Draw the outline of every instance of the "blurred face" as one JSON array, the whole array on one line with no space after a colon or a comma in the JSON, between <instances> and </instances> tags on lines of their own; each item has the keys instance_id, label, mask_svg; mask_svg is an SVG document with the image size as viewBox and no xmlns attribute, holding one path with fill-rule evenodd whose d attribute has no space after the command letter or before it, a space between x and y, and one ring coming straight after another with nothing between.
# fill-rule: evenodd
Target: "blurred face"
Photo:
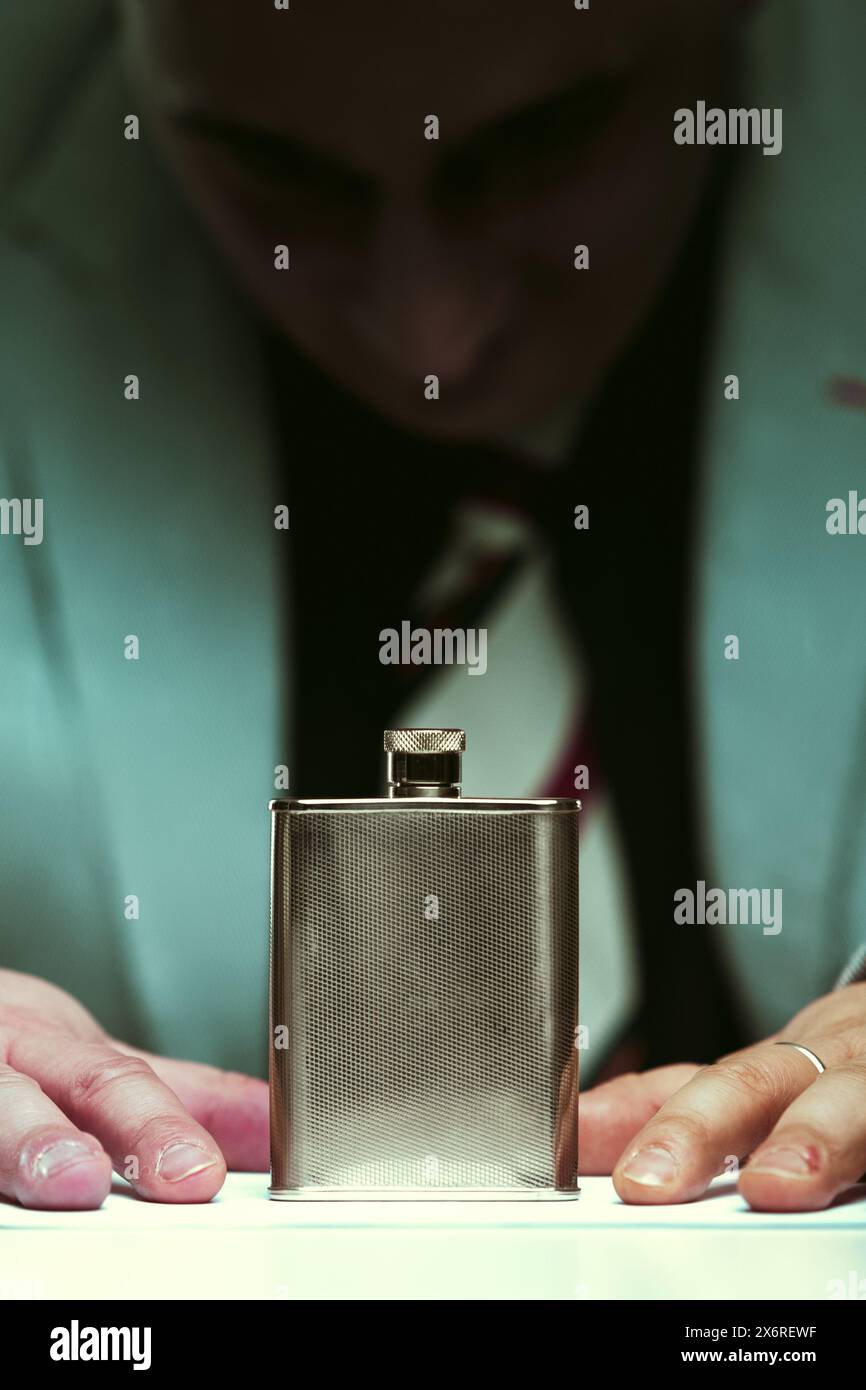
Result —
<instances>
[{"instance_id":1,"label":"blurred face","mask_svg":"<svg viewBox=\"0 0 866 1390\"><path fill-rule=\"evenodd\" d=\"M402 426L447 437L485 437L537 419L567 399L585 400L649 309L691 221L707 171L708 151L675 145L673 111L702 99L725 104L732 0L624 0L576 12L567 0L440 0L431 8L395 0L336 5L329 0L278 11L266 0L123 0L130 60L144 106L171 162L243 285L272 322L344 387ZM291 270L274 269L274 246L290 247ZM440 400L424 401L424 377L439 376ZM574 247L589 246L589 270L574 269ZM425 139L425 117L439 118L439 140Z\"/></svg>"}]
</instances>

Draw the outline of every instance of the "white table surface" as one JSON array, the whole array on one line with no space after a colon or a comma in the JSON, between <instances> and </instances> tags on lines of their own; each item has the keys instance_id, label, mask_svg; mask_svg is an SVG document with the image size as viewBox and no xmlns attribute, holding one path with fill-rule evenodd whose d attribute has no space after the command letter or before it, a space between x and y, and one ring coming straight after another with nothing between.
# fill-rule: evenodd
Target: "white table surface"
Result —
<instances>
[{"instance_id":1,"label":"white table surface","mask_svg":"<svg viewBox=\"0 0 866 1390\"><path fill-rule=\"evenodd\" d=\"M579 1200L546 1202L277 1202L268 1199L266 1175L231 1174L219 1198L207 1205L162 1206L138 1200L120 1179L101 1210L87 1213L37 1213L0 1201L0 1298L102 1299L481 1298L621 1299L718 1298L826 1300L857 1289L866 1298L866 1185L859 1186L825 1213L792 1216L751 1213L730 1180L722 1179L699 1202L672 1207L627 1207L619 1201L608 1178L583 1178Z\"/></svg>"}]
</instances>

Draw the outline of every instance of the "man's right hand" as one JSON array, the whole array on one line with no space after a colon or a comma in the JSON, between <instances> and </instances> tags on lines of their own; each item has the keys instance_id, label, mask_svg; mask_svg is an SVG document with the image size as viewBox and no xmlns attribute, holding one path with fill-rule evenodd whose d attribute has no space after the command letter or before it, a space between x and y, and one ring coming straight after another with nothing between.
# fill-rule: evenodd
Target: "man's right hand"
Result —
<instances>
[{"instance_id":1,"label":"man's right hand","mask_svg":"<svg viewBox=\"0 0 866 1390\"><path fill-rule=\"evenodd\" d=\"M228 1168L264 1172L268 1166L268 1095L265 1081L203 1064L154 1056L110 1038L81 1004L59 988L31 976L0 969L0 1194L31 1208L86 1209L99 1207L108 1193L113 1169L128 1179L139 1195L152 1201L192 1203L208 1201L221 1189Z\"/></svg>"}]
</instances>

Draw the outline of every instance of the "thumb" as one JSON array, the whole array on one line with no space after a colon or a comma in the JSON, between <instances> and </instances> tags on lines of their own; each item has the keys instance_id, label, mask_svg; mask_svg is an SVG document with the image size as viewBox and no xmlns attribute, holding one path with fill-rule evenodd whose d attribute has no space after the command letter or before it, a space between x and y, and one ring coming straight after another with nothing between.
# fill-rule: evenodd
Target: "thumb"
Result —
<instances>
[{"instance_id":1,"label":"thumb","mask_svg":"<svg viewBox=\"0 0 866 1390\"><path fill-rule=\"evenodd\" d=\"M662 1105L701 1068L696 1064L684 1063L657 1068L641 1074L631 1073L617 1077L583 1093L579 1101L579 1150L580 1172L585 1175L610 1174L629 1141L655 1114Z\"/></svg>"},{"instance_id":2,"label":"thumb","mask_svg":"<svg viewBox=\"0 0 866 1390\"><path fill-rule=\"evenodd\" d=\"M139 1057L148 1063L159 1078L171 1088L188 1111L211 1135L219 1146L230 1170L264 1172L269 1169L269 1120L268 1087L264 1080L202 1063L165 1057L150 1053L111 1038L111 1045L127 1055Z\"/></svg>"}]
</instances>

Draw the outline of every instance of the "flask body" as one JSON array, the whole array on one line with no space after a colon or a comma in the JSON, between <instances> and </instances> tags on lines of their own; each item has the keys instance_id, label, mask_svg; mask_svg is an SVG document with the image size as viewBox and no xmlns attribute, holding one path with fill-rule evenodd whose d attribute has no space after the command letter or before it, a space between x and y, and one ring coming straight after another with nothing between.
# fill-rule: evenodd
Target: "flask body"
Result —
<instances>
[{"instance_id":1,"label":"flask body","mask_svg":"<svg viewBox=\"0 0 866 1390\"><path fill-rule=\"evenodd\" d=\"M525 801L412 798L362 801L273 801L270 1006L271 1195L275 1197L573 1197L577 1192L578 802L569 799Z\"/></svg>"}]
</instances>

